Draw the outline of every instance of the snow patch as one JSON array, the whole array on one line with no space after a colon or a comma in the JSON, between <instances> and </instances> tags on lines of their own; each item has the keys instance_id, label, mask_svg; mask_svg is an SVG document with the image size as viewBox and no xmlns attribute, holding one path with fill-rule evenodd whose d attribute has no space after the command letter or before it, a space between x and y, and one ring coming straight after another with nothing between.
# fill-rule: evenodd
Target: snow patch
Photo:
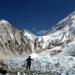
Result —
<instances>
[{"instance_id":1,"label":"snow patch","mask_svg":"<svg viewBox=\"0 0 75 75\"><path fill-rule=\"evenodd\" d=\"M30 55L32 59L34 59L38 58L38 54L37 53L33 53Z\"/></svg>"}]
</instances>

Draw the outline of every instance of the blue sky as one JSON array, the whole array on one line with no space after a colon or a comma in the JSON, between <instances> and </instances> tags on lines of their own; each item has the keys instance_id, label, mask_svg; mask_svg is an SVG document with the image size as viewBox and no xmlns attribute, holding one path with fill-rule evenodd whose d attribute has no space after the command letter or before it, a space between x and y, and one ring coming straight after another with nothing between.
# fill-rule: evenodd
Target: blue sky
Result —
<instances>
[{"instance_id":1,"label":"blue sky","mask_svg":"<svg viewBox=\"0 0 75 75\"><path fill-rule=\"evenodd\" d=\"M5 19L7 20L14 26L20 29L26 29L31 31L35 34L38 34L43 33L50 29L52 29L50 28L65 17L69 15L69 14L75 10L75 0L0 0L0 21L1 19Z\"/></svg>"}]
</instances>

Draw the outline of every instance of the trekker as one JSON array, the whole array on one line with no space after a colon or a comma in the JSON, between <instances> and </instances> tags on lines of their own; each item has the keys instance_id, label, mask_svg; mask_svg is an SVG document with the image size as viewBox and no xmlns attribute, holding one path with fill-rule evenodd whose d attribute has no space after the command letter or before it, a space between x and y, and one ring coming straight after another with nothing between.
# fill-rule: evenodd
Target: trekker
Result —
<instances>
[{"instance_id":1,"label":"trekker","mask_svg":"<svg viewBox=\"0 0 75 75\"><path fill-rule=\"evenodd\" d=\"M32 60L30 55L26 60L27 62L26 70L29 69L30 71L31 66L31 62L33 59Z\"/></svg>"}]
</instances>

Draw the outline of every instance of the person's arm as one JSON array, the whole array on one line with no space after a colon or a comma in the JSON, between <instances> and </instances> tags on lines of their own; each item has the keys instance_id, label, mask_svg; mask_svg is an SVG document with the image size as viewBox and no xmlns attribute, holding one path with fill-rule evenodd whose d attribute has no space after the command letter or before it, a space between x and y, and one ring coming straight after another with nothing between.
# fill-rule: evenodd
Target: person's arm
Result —
<instances>
[{"instance_id":1,"label":"person's arm","mask_svg":"<svg viewBox=\"0 0 75 75\"><path fill-rule=\"evenodd\" d=\"M30 59L33 60L35 59Z\"/></svg>"}]
</instances>

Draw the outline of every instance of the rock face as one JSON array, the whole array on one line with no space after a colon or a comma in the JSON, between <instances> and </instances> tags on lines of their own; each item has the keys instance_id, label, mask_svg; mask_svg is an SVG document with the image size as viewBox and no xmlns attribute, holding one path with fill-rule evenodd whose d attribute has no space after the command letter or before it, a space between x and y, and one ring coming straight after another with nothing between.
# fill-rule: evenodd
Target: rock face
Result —
<instances>
[{"instance_id":1,"label":"rock face","mask_svg":"<svg viewBox=\"0 0 75 75\"><path fill-rule=\"evenodd\" d=\"M66 73L66 72L70 72L71 74L72 70L74 74L75 71L74 72L73 70L75 70L74 62L75 62L75 11L72 13L67 17L61 21L56 24L51 30L47 32L47 34L41 36L37 36L30 32L31 31L24 30L22 31L13 27L12 26L9 22L5 20L1 20L0 23L0 59L4 60L8 60L7 61L3 61L8 65L13 66L15 65L19 67L19 66L21 67L23 66L25 62L24 62L26 58L30 55L34 58L35 62L34 60L32 67L34 70L34 66L36 70L40 70L41 69L43 71L56 71L63 74L63 72Z\"/></svg>"}]
</instances>

